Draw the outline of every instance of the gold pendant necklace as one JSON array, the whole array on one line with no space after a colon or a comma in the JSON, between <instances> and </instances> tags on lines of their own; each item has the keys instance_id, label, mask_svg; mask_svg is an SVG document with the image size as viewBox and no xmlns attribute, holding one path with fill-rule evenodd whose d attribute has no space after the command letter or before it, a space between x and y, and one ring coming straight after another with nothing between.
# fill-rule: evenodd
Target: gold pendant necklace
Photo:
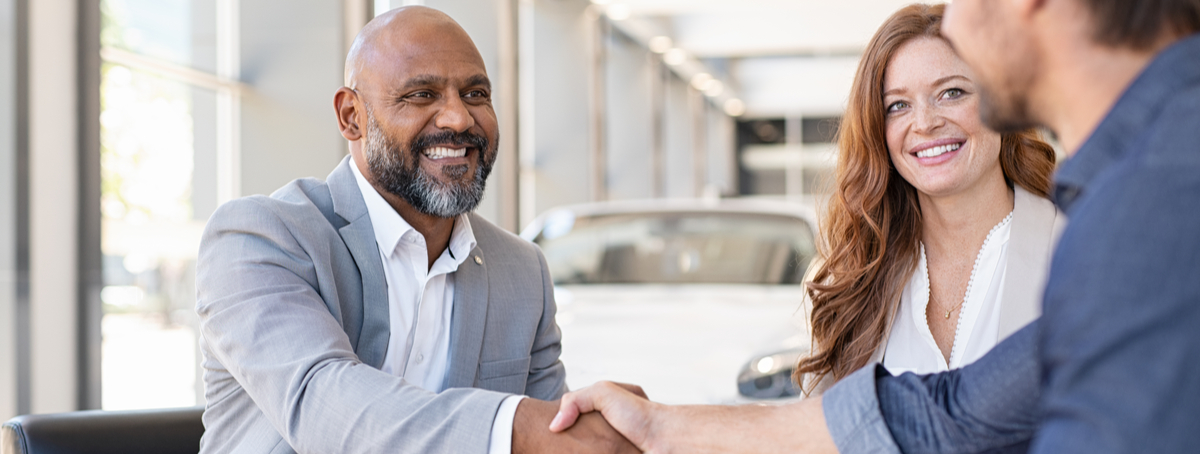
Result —
<instances>
[{"instance_id":1,"label":"gold pendant necklace","mask_svg":"<svg viewBox=\"0 0 1200 454\"><path fill-rule=\"evenodd\" d=\"M965 302L965 298L964 301L959 303L959 304L952 308L946 311L945 316L946 319L949 319L952 312L962 307L962 306Z\"/></svg>"},{"instance_id":2,"label":"gold pendant necklace","mask_svg":"<svg viewBox=\"0 0 1200 454\"><path fill-rule=\"evenodd\" d=\"M965 296L964 300L957 305L953 307L946 311L944 317L948 320L953 312L961 308L965 302ZM931 290L930 299L930 305L936 304L936 300L932 297L932 292Z\"/></svg>"}]
</instances>

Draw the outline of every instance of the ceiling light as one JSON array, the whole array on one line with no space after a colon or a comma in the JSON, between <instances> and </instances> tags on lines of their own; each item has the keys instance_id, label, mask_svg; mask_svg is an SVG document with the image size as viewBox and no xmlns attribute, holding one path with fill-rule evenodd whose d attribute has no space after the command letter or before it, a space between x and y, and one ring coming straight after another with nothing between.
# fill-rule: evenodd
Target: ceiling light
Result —
<instances>
[{"instance_id":1,"label":"ceiling light","mask_svg":"<svg viewBox=\"0 0 1200 454\"><path fill-rule=\"evenodd\" d=\"M705 90L709 82L714 80L710 74L706 73L698 73L691 78L691 85L698 90Z\"/></svg>"},{"instance_id":2,"label":"ceiling light","mask_svg":"<svg viewBox=\"0 0 1200 454\"><path fill-rule=\"evenodd\" d=\"M724 104L724 109L726 114L730 116L737 117L743 115L745 112L745 107L744 103L740 100L736 98L728 99Z\"/></svg>"},{"instance_id":3,"label":"ceiling light","mask_svg":"<svg viewBox=\"0 0 1200 454\"><path fill-rule=\"evenodd\" d=\"M605 12L609 19L615 21L621 21L627 19L631 16L631 11L628 5L617 3L608 6Z\"/></svg>"},{"instance_id":4,"label":"ceiling light","mask_svg":"<svg viewBox=\"0 0 1200 454\"><path fill-rule=\"evenodd\" d=\"M688 56L687 52L682 49L676 48L671 48L664 53L663 60L666 64L673 66L679 65L683 63L687 60Z\"/></svg>"},{"instance_id":5,"label":"ceiling light","mask_svg":"<svg viewBox=\"0 0 1200 454\"><path fill-rule=\"evenodd\" d=\"M671 48L673 44L671 38L666 36L657 36L650 39L648 43L648 47L652 52L662 54Z\"/></svg>"},{"instance_id":6,"label":"ceiling light","mask_svg":"<svg viewBox=\"0 0 1200 454\"><path fill-rule=\"evenodd\" d=\"M724 88L723 84L720 80L712 79L706 83L703 90L706 95L710 97L717 97L722 93Z\"/></svg>"}]
</instances>

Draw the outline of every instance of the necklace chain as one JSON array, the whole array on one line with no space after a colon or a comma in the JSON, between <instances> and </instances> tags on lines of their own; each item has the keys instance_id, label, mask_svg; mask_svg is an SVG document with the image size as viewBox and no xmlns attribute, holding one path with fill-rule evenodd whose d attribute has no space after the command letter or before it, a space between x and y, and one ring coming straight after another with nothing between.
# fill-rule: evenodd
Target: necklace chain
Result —
<instances>
[{"instance_id":1,"label":"necklace chain","mask_svg":"<svg viewBox=\"0 0 1200 454\"><path fill-rule=\"evenodd\" d=\"M965 299L959 303L945 312L945 319L949 319L951 314L955 311L961 309L964 304L966 300ZM937 303L933 296L931 291L930 299L931 303Z\"/></svg>"},{"instance_id":2,"label":"necklace chain","mask_svg":"<svg viewBox=\"0 0 1200 454\"><path fill-rule=\"evenodd\" d=\"M983 251L982 246L977 255L968 283L967 288L962 300L956 305L945 312L944 318L948 320L953 312L962 308L966 301L970 293L972 287L974 283L975 271L979 264L979 261L982 256ZM984 245L986 245L997 229L1011 221L1012 217L1012 211L996 225L994 225L985 238ZM930 285L929 292L929 299L931 304L935 302L932 292L932 285Z\"/></svg>"}]
</instances>

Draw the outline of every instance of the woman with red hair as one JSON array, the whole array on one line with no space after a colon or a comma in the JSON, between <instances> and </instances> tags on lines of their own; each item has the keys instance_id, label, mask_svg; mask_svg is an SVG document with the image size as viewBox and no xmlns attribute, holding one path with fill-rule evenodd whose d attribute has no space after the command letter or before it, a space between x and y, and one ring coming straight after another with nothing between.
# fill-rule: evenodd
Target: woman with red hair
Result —
<instances>
[{"instance_id":1,"label":"woman with red hair","mask_svg":"<svg viewBox=\"0 0 1200 454\"><path fill-rule=\"evenodd\" d=\"M940 34L944 5L915 5L900 9L879 28L863 55L839 132L839 157L834 192L821 226L827 248L821 261L810 266L812 352L797 365L796 376L807 393L820 392L836 381L871 362L881 362L895 375L903 372L930 373L961 367L979 358L1007 336L1037 317L1054 235L1065 219L1046 198L1055 161L1054 150L1033 131L1001 135L985 127L979 116L979 104L986 101L970 69Z\"/></svg>"}]
</instances>

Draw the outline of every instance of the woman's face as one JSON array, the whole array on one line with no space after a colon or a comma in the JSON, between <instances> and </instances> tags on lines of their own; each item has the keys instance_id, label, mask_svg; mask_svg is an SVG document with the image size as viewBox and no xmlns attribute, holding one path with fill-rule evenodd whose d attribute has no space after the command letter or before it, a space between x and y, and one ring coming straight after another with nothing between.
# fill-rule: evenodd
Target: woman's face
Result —
<instances>
[{"instance_id":1,"label":"woman's face","mask_svg":"<svg viewBox=\"0 0 1200 454\"><path fill-rule=\"evenodd\" d=\"M887 142L891 161L902 177L921 193L932 196L955 195L974 187L994 172L1002 174L999 161L1001 139L999 134L983 126L978 113L978 87L970 70L942 39L922 37L903 44L888 64L884 82L884 100Z\"/></svg>"}]
</instances>

